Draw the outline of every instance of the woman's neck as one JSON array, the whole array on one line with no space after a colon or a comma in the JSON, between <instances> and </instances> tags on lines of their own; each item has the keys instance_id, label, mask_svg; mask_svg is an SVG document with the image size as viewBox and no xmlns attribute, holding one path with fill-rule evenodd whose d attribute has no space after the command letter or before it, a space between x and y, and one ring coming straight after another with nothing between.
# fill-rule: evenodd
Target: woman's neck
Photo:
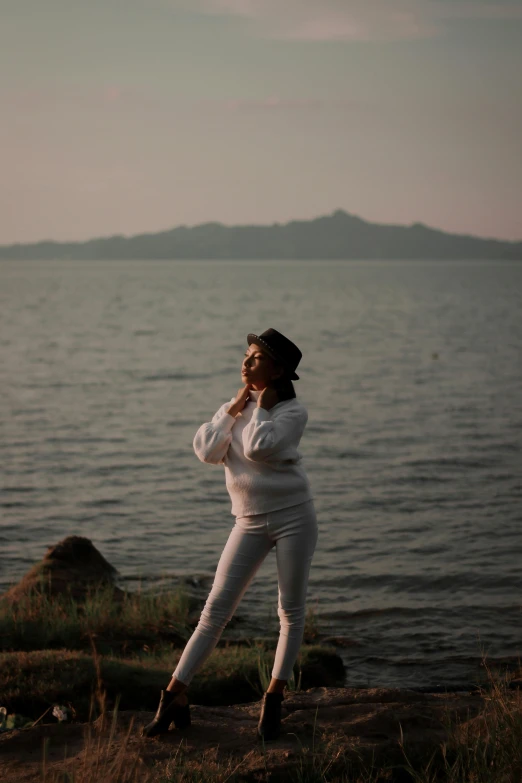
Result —
<instances>
[{"instance_id":1,"label":"woman's neck","mask_svg":"<svg viewBox=\"0 0 522 783\"><path fill-rule=\"evenodd\" d=\"M252 400L257 401L258 398L261 393L261 390L250 389L249 392L249 398Z\"/></svg>"}]
</instances>

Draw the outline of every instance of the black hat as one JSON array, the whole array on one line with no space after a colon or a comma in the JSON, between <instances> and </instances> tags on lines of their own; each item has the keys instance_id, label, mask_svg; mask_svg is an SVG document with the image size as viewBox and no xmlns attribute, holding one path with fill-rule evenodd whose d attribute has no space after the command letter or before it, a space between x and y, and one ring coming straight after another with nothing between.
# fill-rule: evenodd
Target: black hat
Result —
<instances>
[{"instance_id":1,"label":"black hat","mask_svg":"<svg viewBox=\"0 0 522 783\"><path fill-rule=\"evenodd\" d=\"M291 380L299 380L299 376L295 373L295 369L298 365L302 357L302 353L296 345L282 334L273 328L269 328L259 335L252 333L247 334L247 340L248 344L255 343L263 347L266 351L273 359L282 364L291 372L290 376Z\"/></svg>"}]
</instances>

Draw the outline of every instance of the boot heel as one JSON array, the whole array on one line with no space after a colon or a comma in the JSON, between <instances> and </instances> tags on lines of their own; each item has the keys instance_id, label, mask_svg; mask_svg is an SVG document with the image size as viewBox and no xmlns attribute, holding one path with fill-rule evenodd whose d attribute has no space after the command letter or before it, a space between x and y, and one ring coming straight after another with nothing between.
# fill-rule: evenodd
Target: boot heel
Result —
<instances>
[{"instance_id":1,"label":"boot heel","mask_svg":"<svg viewBox=\"0 0 522 783\"><path fill-rule=\"evenodd\" d=\"M190 707L188 703L185 705L174 705L175 709L173 712L173 719L176 729L183 729L191 726L191 720Z\"/></svg>"}]
</instances>

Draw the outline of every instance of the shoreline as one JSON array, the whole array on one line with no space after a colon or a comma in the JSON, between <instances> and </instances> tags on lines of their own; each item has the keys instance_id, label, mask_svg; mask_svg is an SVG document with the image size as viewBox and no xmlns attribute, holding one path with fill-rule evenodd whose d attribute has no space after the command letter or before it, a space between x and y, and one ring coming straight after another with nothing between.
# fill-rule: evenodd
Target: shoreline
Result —
<instances>
[{"instance_id":1,"label":"shoreline","mask_svg":"<svg viewBox=\"0 0 522 783\"><path fill-rule=\"evenodd\" d=\"M469 758L470 736L478 749L472 772L483 757L483 745L498 758L494 773L522 769L522 668L504 681L484 663L490 689L456 690L440 685L435 690L424 688L355 687L345 684L351 673L338 651L344 649L341 636L322 637L314 611L307 612L304 639L282 705L281 737L260 747L255 733L261 698L270 681L275 651L274 638L251 637L235 642L224 635L188 687L193 725L183 732L175 730L147 742L139 732L156 711L159 691L166 687L201 610L202 601L181 588L154 595L125 593L115 583L115 570L86 538L69 537L58 544L0 599L0 708L4 708L0 732L0 775L11 783L54 782L67 779L122 783L121 769L129 770L124 783L172 783L185 777L203 783L215 780L260 781L269 771L275 781L343 780L356 769L360 783L376 779L363 777L371 762L388 771L382 780L404 782L405 748L414 766L435 759L443 768L449 748L457 757ZM512 780L507 775L479 778L484 783ZM325 778L323 770L337 771L339 777Z\"/></svg>"}]
</instances>

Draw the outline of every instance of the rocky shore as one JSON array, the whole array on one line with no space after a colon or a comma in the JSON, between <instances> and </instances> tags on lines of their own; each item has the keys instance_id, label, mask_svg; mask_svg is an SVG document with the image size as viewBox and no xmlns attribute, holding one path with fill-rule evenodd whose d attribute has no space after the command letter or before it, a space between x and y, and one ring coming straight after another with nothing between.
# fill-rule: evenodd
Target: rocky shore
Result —
<instances>
[{"instance_id":1,"label":"rocky shore","mask_svg":"<svg viewBox=\"0 0 522 783\"><path fill-rule=\"evenodd\" d=\"M256 735L261 700L274 652L260 639L246 645L220 644L188 690L193 725L182 732L172 727L168 734L151 740L140 737L140 728L152 719L160 689L165 686L198 613L198 606L183 594L148 598L127 594L115 585L117 572L86 538L72 536L49 548L43 560L0 598L0 708L3 712L0 734L0 778L11 783L74 781L78 783L170 783L176 781L296 781L419 782L435 778L416 777L414 771L435 764L441 781L449 759L470 765L469 780L519 783L522 778L522 708L520 671L503 684L492 676L489 689L446 693L426 693L407 689L346 687L344 666L336 650L335 639L315 641L313 628L307 629L299 661L299 678L289 683L282 706L282 730L279 739L263 744ZM472 766L487 764L481 774ZM102 590L94 600L92 590Z\"/></svg>"}]
</instances>

